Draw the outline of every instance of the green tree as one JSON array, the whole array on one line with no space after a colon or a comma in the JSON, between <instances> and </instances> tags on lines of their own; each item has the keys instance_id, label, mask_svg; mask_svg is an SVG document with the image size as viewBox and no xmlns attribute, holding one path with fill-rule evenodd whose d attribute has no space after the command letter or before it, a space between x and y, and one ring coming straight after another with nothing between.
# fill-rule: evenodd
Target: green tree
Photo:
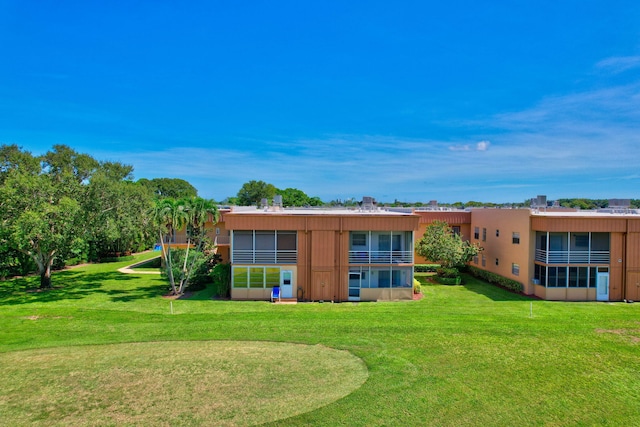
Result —
<instances>
[{"instance_id":1,"label":"green tree","mask_svg":"<svg viewBox=\"0 0 640 427\"><path fill-rule=\"evenodd\" d=\"M153 243L155 234L153 231L148 213L152 203L152 195L146 187L130 181L132 167L116 163L108 162L101 165L99 169L92 177L86 189L87 196L82 201L87 223L87 237L90 247L91 259L117 255L121 253L132 252L149 246Z\"/></svg>"},{"instance_id":2,"label":"green tree","mask_svg":"<svg viewBox=\"0 0 640 427\"><path fill-rule=\"evenodd\" d=\"M54 176L47 174L34 175L15 171L17 172L9 175L0 189L0 198L3 202L2 210L3 214L2 224L10 246L29 256L34 262L40 275L40 288L51 288L51 269L56 256L64 257L79 241L78 237L82 219L80 203L71 197L75 186L66 186Z\"/></svg>"},{"instance_id":3,"label":"green tree","mask_svg":"<svg viewBox=\"0 0 640 427\"><path fill-rule=\"evenodd\" d=\"M206 223L209 221L213 223L217 223L219 219L219 215L217 207L214 201L210 199L198 198L182 200L187 216L186 224L188 228L188 238L186 252L182 272L177 290L179 294L183 293L186 286L189 282L190 276L198 258L194 256L189 266L188 264L189 256L189 252L192 242L195 244L195 252L202 253L207 242L206 237Z\"/></svg>"},{"instance_id":4,"label":"green tree","mask_svg":"<svg viewBox=\"0 0 640 427\"><path fill-rule=\"evenodd\" d=\"M193 245L193 251L200 253L206 248L207 244L205 223L209 221L216 223L219 219L219 214L214 201L202 198L184 199L175 199L168 198L157 200L152 210L153 221L157 230L161 244L162 254L166 271L170 283L172 295L182 295L189 281L190 276L198 256L189 256L189 251ZM175 231L187 228L187 249L183 259L182 268L173 265L176 258L172 254L171 241Z\"/></svg>"},{"instance_id":5,"label":"green tree","mask_svg":"<svg viewBox=\"0 0 640 427\"><path fill-rule=\"evenodd\" d=\"M416 244L416 252L421 256L433 262L439 263L446 268L462 267L481 251L480 246L470 244L468 241L463 241L461 237L453 231L445 221L435 221L428 225L423 237Z\"/></svg>"},{"instance_id":6,"label":"green tree","mask_svg":"<svg viewBox=\"0 0 640 427\"><path fill-rule=\"evenodd\" d=\"M157 230L161 246L164 265L168 275L172 294L177 295L177 289L173 272L171 249L171 242L176 230L178 230L185 226L187 219L186 212L184 212L184 207L179 204L175 199L165 198L167 199L157 199L151 212L153 224Z\"/></svg>"},{"instance_id":7,"label":"green tree","mask_svg":"<svg viewBox=\"0 0 640 427\"><path fill-rule=\"evenodd\" d=\"M138 183L148 188L159 198L171 198L176 199L197 197L197 190L195 187L185 180L177 178L154 178L150 180L144 178L137 181Z\"/></svg>"},{"instance_id":8,"label":"green tree","mask_svg":"<svg viewBox=\"0 0 640 427\"><path fill-rule=\"evenodd\" d=\"M258 206L263 198L272 199L276 192L276 187L263 181L252 180L242 185L237 195L237 201L239 206L249 206L254 205Z\"/></svg>"},{"instance_id":9,"label":"green tree","mask_svg":"<svg viewBox=\"0 0 640 427\"><path fill-rule=\"evenodd\" d=\"M146 214L151 203L152 195L147 189L132 182L133 167L115 162L100 162L86 154L79 153L65 145L54 145L51 150L41 156L35 156L14 145L2 145L0 149L0 258L0 274L8 268L16 270L16 262L26 266L24 260L26 256L32 260L41 276L41 288L51 287L51 269L55 266L63 266L71 258L87 258L90 251L98 252L106 247L113 252L123 252L141 247L150 237L149 218Z\"/></svg>"}]
</instances>

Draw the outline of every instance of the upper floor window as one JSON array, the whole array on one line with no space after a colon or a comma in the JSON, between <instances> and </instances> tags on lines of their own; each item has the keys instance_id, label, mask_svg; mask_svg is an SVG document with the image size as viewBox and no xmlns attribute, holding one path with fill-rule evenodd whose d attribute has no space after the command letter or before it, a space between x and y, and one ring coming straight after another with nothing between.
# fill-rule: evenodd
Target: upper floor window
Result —
<instances>
[{"instance_id":1,"label":"upper floor window","mask_svg":"<svg viewBox=\"0 0 640 427\"><path fill-rule=\"evenodd\" d=\"M483 228L482 233L482 241L486 241L487 231L487 229L485 228Z\"/></svg>"},{"instance_id":2,"label":"upper floor window","mask_svg":"<svg viewBox=\"0 0 640 427\"><path fill-rule=\"evenodd\" d=\"M461 230L460 226L453 226L451 227L454 235L459 235L461 234Z\"/></svg>"},{"instance_id":3,"label":"upper floor window","mask_svg":"<svg viewBox=\"0 0 640 427\"><path fill-rule=\"evenodd\" d=\"M520 242L520 236L519 232L513 232L512 235L512 243L515 244L519 244Z\"/></svg>"},{"instance_id":4,"label":"upper floor window","mask_svg":"<svg viewBox=\"0 0 640 427\"><path fill-rule=\"evenodd\" d=\"M297 233L294 231L275 231L271 230L265 231L258 230L254 231L248 230L233 231L232 250L232 258L234 263L257 264L271 264L275 263L290 264L295 264L297 261Z\"/></svg>"},{"instance_id":5,"label":"upper floor window","mask_svg":"<svg viewBox=\"0 0 640 427\"><path fill-rule=\"evenodd\" d=\"M367 246L366 239L366 233L352 233L351 237L352 239L352 246L363 246L361 247Z\"/></svg>"},{"instance_id":6,"label":"upper floor window","mask_svg":"<svg viewBox=\"0 0 640 427\"><path fill-rule=\"evenodd\" d=\"M479 227L475 227L474 230L474 237L477 241L479 238Z\"/></svg>"},{"instance_id":7,"label":"upper floor window","mask_svg":"<svg viewBox=\"0 0 640 427\"><path fill-rule=\"evenodd\" d=\"M499 229L496 229L496 237L499 237L500 232Z\"/></svg>"}]
</instances>

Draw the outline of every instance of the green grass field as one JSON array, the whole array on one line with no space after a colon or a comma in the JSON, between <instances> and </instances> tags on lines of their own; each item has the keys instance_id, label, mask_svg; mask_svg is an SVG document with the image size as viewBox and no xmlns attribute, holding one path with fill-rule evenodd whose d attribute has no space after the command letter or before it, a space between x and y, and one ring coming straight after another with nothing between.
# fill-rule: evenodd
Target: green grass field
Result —
<instances>
[{"instance_id":1,"label":"green grass field","mask_svg":"<svg viewBox=\"0 0 640 427\"><path fill-rule=\"evenodd\" d=\"M162 298L167 288L158 275L125 275L115 271L128 263L86 266L53 274L54 290L36 292L37 277L0 282L0 415L0 425L272 425L523 426L534 425L625 426L640 425L640 304L608 303L562 303L531 300L468 278L467 286L423 285L424 299L410 302L274 305L266 302L211 301L207 289L184 301ZM154 254L136 255L137 261Z\"/></svg>"}]
</instances>

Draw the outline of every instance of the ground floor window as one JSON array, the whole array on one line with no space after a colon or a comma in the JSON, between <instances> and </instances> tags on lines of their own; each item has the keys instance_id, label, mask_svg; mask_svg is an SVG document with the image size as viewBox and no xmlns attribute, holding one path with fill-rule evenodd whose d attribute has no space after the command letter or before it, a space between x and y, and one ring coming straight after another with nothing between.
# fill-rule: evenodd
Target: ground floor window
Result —
<instances>
[{"instance_id":1,"label":"ground floor window","mask_svg":"<svg viewBox=\"0 0 640 427\"><path fill-rule=\"evenodd\" d=\"M608 272L608 267L574 266L547 266L539 264L535 264L534 277L539 284L548 287L560 287L583 288L595 288L597 281L597 272Z\"/></svg>"},{"instance_id":2,"label":"ground floor window","mask_svg":"<svg viewBox=\"0 0 640 427\"><path fill-rule=\"evenodd\" d=\"M280 284L280 273L281 269L278 267L254 266L248 267L234 267L232 269L232 284L233 288L271 288Z\"/></svg>"},{"instance_id":3,"label":"ground floor window","mask_svg":"<svg viewBox=\"0 0 640 427\"><path fill-rule=\"evenodd\" d=\"M349 288L401 288L412 287L413 271L412 267L353 267L349 269Z\"/></svg>"}]
</instances>

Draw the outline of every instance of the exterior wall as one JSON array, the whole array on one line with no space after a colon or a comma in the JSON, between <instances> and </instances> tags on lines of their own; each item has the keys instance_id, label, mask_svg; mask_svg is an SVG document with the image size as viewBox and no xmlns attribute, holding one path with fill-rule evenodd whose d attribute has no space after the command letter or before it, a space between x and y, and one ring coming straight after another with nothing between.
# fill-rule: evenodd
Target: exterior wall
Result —
<instances>
[{"instance_id":1,"label":"exterior wall","mask_svg":"<svg viewBox=\"0 0 640 427\"><path fill-rule=\"evenodd\" d=\"M625 299L633 301L640 301L640 219L629 219L627 225L627 232L625 246L626 253L625 262L625 272L624 295Z\"/></svg>"},{"instance_id":2,"label":"exterior wall","mask_svg":"<svg viewBox=\"0 0 640 427\"><path fill-rule=\"evenodd\" d=\"M428 225L435 221L443 221L452 227L460 227L460 233L463 240L469 241L472 236L471 233L471 212L467 211L415 211L415 214L420 216L419 226L418 229L414 235L414 249L416 243L423 237ZM429 264L433 262L426 259L415 253L415 264Z\"/></svg>"},{"instance_id":3,"label":"exterior wall","mask_svg":"<svg viewBox=\"0 0 640 427\"><path fill-rule=\"evenodd\" d=\"M470 265L522 283L525 294L534 294L535 290L532 283L533 273L533 255L535 251L535 240L530 229L530 209L473 209L471 216L471 243L478 243L483 249L477 257L477 263L473 259ZM519 233L519 243L513 244L513 232ZM519 271L517 275L513 273L513 264L519 265ZM478 240L474 236L476 226L479 230ZM483 240L483 230L486 230L486 239ZM487 263L483 266L482 261L483 255Z\"/></svg>"}]
</instances>

